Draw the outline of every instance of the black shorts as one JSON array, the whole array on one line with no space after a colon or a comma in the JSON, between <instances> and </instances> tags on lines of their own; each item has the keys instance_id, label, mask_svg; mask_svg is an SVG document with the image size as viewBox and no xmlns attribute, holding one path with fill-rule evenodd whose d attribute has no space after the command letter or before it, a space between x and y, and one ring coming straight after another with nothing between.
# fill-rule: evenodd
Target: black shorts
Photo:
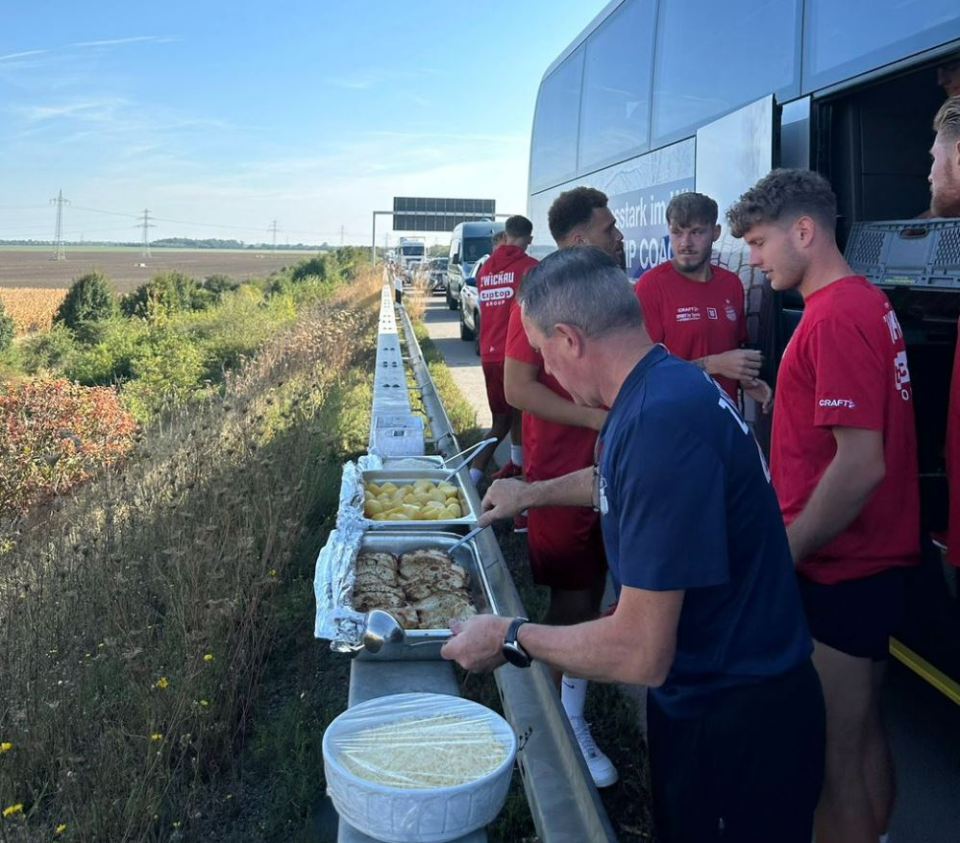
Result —
<instances>
[{"instance_id":1,"label":"black shorts","mask_svg":"<svg viewBox=\"0 0 960 843\"><path fill-rule=\"evenodd\" d=\"M889 654L889 638L900 626L904 615L905 569L897 566L872 576L831 585L819 584L798 575L800 592L811 633L815 640L851 656L881 661L887 659Z\"/></svg>"},{"instance_id":2,"label":"black shorts","mask_svg":"<svg viewBox=\"0 0 960 843\"><path fill-rule=\"evenodd\" d=\"M782 676L720 692L701 717L687 719L670 717L660 709L653 695L648 693L648 729L654 814L660 843L810 843L813 835L813 817L823 781L825 718L821 686L810 660Z\"/></svg>"}]
</instances>

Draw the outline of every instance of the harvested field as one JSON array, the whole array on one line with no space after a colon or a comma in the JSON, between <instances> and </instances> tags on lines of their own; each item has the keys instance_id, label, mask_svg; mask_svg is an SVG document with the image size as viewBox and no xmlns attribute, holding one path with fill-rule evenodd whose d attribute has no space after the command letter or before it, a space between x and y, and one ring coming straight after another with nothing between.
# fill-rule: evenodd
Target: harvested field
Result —
<instances>
[{"instance_id":1,"label":"harvested field","mask_svg":"<svg viewBox=\"0 0 960 843\"><path fill-rule=\"evenodd\" d=\"M68 249L66 261L52 261L50 249L30 249L0 248L0 287L67 288L76 278L98 269L111 280L119 293L129 292L158 274L176 270L199 280L214 274L223 274L239 280L266 276L282 267L294 265L313 252L269 251L187 250L155 249L151 258L142 259L139 249Z\"/></svg>"}]
</instances>

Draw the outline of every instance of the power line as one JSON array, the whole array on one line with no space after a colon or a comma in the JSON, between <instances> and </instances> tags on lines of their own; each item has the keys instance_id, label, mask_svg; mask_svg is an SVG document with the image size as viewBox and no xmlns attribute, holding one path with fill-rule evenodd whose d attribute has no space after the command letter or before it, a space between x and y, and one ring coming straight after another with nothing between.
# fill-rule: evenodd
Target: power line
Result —
<instances>
[{"instance_id":1,"label":"power line","mask_svg":"<svg viewBox=\"0 0 960 843\"><path fill-rule=\"evenodd\" d=\"M272 233L272 247L274 251L276 250L277 228L277 221L275 218L272 222L270 227L268 227L268 231Z\"/></svg>"}]
</instances>

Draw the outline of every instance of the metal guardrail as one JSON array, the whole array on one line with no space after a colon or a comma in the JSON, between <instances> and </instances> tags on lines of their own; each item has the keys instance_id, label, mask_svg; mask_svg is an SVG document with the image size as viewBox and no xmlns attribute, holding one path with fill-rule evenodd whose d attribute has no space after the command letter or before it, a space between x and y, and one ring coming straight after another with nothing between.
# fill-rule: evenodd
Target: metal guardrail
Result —
<instances>
[{"instance_id":1,"label":"metal guardrail","mask_svg":"<svg viewBox=\"0 0 960 843\"><path fill-rule=\"evenodd\" d=\"M598 843L617 839L575 740L551 675L544 664L536 663L526 670L506 665L494 673L506 717L518 734L526 737L523 749L518 755L518 763L527 799L539 838L544 843ZM438 395L406 311L400 307L401 325L407 346L408 360L421 393L437 450L445 456L455 454L460 448L448 416ZM476 539L497 605L505 614L522 615L526 613L493 531L485 530ZM480 502L472 483L467 483L467 493L478 512Z\"/></svg>"}]
</instances>

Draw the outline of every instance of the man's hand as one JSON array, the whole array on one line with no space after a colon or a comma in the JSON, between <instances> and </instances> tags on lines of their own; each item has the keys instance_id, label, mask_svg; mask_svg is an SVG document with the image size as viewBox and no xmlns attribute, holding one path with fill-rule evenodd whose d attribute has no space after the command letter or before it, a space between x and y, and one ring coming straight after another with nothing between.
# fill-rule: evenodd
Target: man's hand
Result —
<instances>
[{"instance_id":1,"label":"man's hand","mask_svg":"<svg viewBox=\"0 0 960 843\"><path fill-rule=\"evenodd\" d=\"M769 412L772 406L773 390L767 383L759 379L755 379L748 381L742 381L741 385L745 394L761 405L762 411L765 414Z\"/></svg>"},{"instance_id":2,"label":"man's hand","mask_svg":"<svg viewBox=\"0 0 960 843\"><path fill-rule=\"evenodd\" d=\"M475 672L489 672L505 663L502 653L502 647L512 619L495 615L477 615L462 623L454 622L450 625L454 636L446 642L441 650L441 656L446 659L455 661L467 670Z\"/></svg>"},{"instance_id":3,"label":"man's hand","mask_svg":"<svg viewBox=\"0 0 960 843\"><path fill-rule=\"evenodd\" d=\"M483 512L477 522L478 526L484 527L497 520L511 518L528 508L524 498L530 485L524 481L512 478L495 481L488 489L482 501L482 508Z\"/></svg>"},{"instance_id":4,"label":"man's hand","mask_svg":"<svg viewBox=\"0 0 960 843\"><path fill-rule=\"evenodd\" d=\"M751 349L736 349L722 353L710 355L702 359L705 371L711 375L717 375L739 381L751 381L758 378L763 360L761 352Z\"/></svg>"}]
</instances>

